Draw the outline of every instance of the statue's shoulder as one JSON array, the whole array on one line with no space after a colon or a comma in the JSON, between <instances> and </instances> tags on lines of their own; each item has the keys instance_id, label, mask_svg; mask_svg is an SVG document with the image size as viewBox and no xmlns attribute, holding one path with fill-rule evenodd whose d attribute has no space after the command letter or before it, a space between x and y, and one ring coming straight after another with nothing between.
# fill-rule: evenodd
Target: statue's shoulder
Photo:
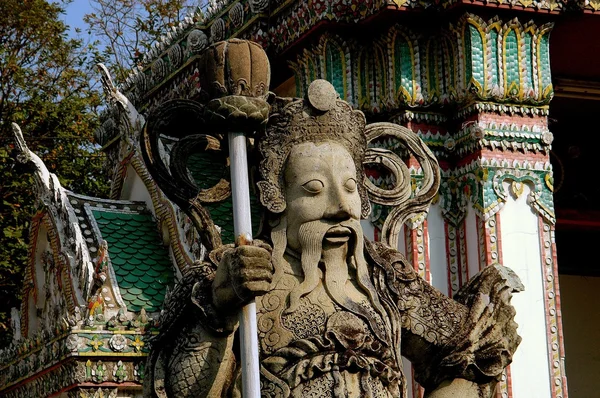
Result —
<instances>
[{"instance_id":1,"label":"statue's shoulder","mask_svg":"<svg viewBox=\"0 0 600 398\"><path fill-rule=\"evenodd\" d=\"M400 279L406 281L417 279L418 276L414 269L402 253L381 242L371 241L365 239L366 254L372 264L378 266L384 270L389 278L393 276L394 279Z\"/></svg>"},{"instance_id":2,"label":"statue's shoulder","mask_svg":"<svg viewBox=\"0 0 600 398\"><path fill-rule=\"evenodd\" d=\"M207 290L214 278L215 268L213 264L209 262L198 262L183 271L181 277L176 283L172 289L167 289L161 313L160 324L160 328L164 333L170 330L176 324L178 319L187 314L195 310L193 299L194 294L198 295L198 283L205 288L200 290ZM209 293L202 292L203 296Z\"/></svg>"}]
</instances>

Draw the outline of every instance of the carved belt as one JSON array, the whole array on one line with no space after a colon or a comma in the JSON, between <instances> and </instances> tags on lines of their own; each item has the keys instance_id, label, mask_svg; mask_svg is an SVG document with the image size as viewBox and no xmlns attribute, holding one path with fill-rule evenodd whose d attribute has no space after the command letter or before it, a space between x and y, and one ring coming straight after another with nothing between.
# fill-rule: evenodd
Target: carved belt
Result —
<instances>
[{"instance_id":1,"label":"carved belt","mask_svg":"<svg viewBox=\"0 0 600 398\"><path fill-rule=\"evenodd\" d=\"M351 373L366 372L373 377L378 379L385 385L401 383L402 375L401 371L392 367L376 358L349 350L342 353L334 352L322 353L315 355L309 355L305 356L291 364L287 363L281 371L272 373L285 382L292 389L307 381L325 374L337 371L347 371ZM262 362L269 371L276 370L273 368L281 368L283 358L279 357L269 357ZM268 365L277 362L279 366L270 366Z\"/></svg>"}]
</instances>

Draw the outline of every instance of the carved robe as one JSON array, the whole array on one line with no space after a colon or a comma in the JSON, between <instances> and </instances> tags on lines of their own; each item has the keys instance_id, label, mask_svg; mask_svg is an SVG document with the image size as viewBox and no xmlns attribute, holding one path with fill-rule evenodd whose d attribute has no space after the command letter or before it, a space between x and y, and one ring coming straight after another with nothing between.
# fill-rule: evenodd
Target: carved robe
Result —
<instances>
[{"instance_id":1,"label":"carved robe","mask_svg":"<svg viewBox=\"0 0 600 398\"><path fill-rule=\"evenodd\" d=\"M470 281L457 296L457 301L446 297L420 278L400 253L381 244L365 242L365 255L384 315L374 310L366 299L363 303L369 316L354 313L334 302L322 286L302 298L297 310L289 314L284 312L286 295L297 276L288 274L272 291L257 299L258 322L261 363L261 395L269 397L406 397L406 381L402 372L401 354L411 360L418 382L427 389L434 389L441 381L462 378L482 384L493 383L509 363L520 340L516 333L516 325L512 320L515 311L508 302L511 293L521 287L513 272L499 265L488 267ZM150 382L146 384L146 395L162 397L240 396L240 373L233 317L228 319L217 313L211 303L210 291L215 265L205 264L188 272L167 301L161 333L149 358ZM213 253L212 260L218 262L219 253Z\"/></svg>"}]
</instances>

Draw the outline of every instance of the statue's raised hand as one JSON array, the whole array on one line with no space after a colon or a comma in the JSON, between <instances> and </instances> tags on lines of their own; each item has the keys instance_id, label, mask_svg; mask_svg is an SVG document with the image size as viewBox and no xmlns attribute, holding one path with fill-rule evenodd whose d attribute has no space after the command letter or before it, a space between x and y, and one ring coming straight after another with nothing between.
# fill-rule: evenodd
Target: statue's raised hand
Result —
<instances>
[{"instance_id":1,"label":"statue's raised hand","mask_svg":"<svg viewBox=\"0 0 600 398\"><path fill-rule=\"evenodd\" d=\"M265 294L269 289L273 276L273 267L271 263L271 247L259 241L255 241L252 245L244 245L225 251L217 269L215 278L213 282L213 303L217 308L231 312L236 311L242 306L256 297Z\"/></svg>"}]
</instances>

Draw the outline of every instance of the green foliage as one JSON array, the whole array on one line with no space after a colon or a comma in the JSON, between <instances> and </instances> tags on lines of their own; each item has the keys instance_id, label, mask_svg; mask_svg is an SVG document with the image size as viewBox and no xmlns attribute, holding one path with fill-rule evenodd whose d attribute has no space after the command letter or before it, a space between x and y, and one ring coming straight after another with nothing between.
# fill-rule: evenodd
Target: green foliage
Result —
<instances>
[{"instance_id":1,"label":"green foliage","mask_svg":"<svg viewBox=\"0 0 600 398\"><path fill-rule=\"evenodd\" d=\"M27 168L15 161L10 123L15 122L20 125L29 148L41 157L50 171L56 174L64 187L79 193L97 196L108 196L108 185L103 175L104 156L93 142L93 134L98 124L97 112L102 105L96 71L91 70L97 62L104 62L117 82L122 81L130 69L141 61L141 57L159 37L181 21L197 2L190 0L90 0L95 11L85 16L93 43L85 42L80 38L71 38L62 20L65 8L72 0L0 0L0 116L0 340L0 347L10 342L9 317L10 308L19 306L23 273L26 264L30 222L40 204L36 199L33 176Z\"/></svg>"},{"instance_id":2,"label":"green foliage","mask_svg":"<svg viewBox=\"0 0 600 398\"><path fill-rule=\"evenodd\" d=\"M50 171L57 174L63 186L79 193L94 195L107 195L107 184L102 175L103 157L93 143L93 133L98 123L96 113L102 101L93 82L91 68L99 58L92 45L87 45L82 40L69 38L67 28L61 20L67 1L25 0L1 0L0 5L0 103L0 203L0 291L0 347L11 339L7 324L10 307L19 307L19 295L24 267L27 261L28 230L36 205L33 178L26 168L14 160L11 121L20 124L29 148L40 156Z\"/></svg>"},{"instance_id":3,"label":"green foliage","mask_svg":"<svg viewBox=\"0 0 600 398\"><path fill-rule=\"evenodd\" d=\"M131 69L142 61L143 54L150 49L152 44L159 38L184 19L188 12L193 11L200 2L196 0L90 0L93 12L84 16L84 20L89 26L88 32L100 40L105 46L102 53L106 64L116 81L123 81Z\"/></svg>"}]
</instances>

